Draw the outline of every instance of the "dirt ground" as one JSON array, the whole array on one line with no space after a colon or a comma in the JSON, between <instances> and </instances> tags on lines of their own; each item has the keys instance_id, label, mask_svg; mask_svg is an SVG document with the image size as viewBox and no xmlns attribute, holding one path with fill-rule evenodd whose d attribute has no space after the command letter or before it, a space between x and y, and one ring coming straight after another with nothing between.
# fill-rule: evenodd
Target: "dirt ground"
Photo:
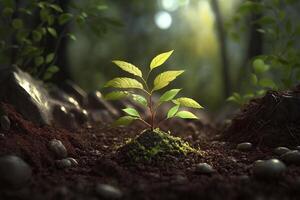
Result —
<instances>
[{"instance_id":1,"label":"dirt ground","mask_svg":"<svg viewBox=\"0 0 300 200\"><path fill-rule=\"evenodd\" d=\"M22 116L15 112L11 105L2 104L13 123L10 131L4 133L5 137L0 140L0 155L12 154L17 155L24 159L33 168L33 176L28 184L20 190L0 188L0 199L24 199L28 200L43 199L100 199L95 190L96 184L105 183L118 187L123 193L123 199L161 199L165 200L178 199L199 199L212 200L255 199L259 200L270 199L300 199L300 168L296 166L289 166L287 172L280 179L269 181L256 180L252 174L252 165L254 161L261 159L277 158L273 152L273 145L277 146L274 140L271 146L264 140L256 139L259 132L277 128L271 123L253 134L254 129L249 129L241 133L242 128L247 126L240 121L253 123L259 118L259 114L250 119L248 114L263 109L266 104L263 99L254 101L244 108L242 112L234 119L231 126L217 129L212 126L189 122L184 123L176 122L164 124L163 129L170 129L175 136L179 136L186 141L193 147L200 150L202 154L190 154L186 156L175 156L171 155L157 158L148 163L133 163L120 159L115 153L116 149L126 141L140 133L143 128L138 124L124 128L115 128L105 124L95 124L83 127L77 131L73 132L52 127L40 127L25 120ZM61 140L68 150L69 156L77 159L79 165L68 169L59 169L54 165L55 158L47 147L48 141L55 138ZM206 162L214 168L216 172L210 175L202 175L195 172L195 165L201 162ZM241 152L235 149L238 142L251 142L255 145L250 152ZM294 148L296 144L287 142L286 147ZM252 132L251 137L242 135Z\"/></svg>"}]
</instances>

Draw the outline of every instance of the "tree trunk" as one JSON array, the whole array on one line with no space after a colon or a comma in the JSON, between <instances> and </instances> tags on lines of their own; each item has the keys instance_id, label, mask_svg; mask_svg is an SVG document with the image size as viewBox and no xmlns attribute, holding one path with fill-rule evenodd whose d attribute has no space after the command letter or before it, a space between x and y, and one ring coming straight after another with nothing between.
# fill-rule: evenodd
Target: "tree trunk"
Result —
<instances>
[{"instance_id":1,"label":"tree trunk","mask_svg":"<svg viewBox=\"0 0 300 200\"><path fill-rule=\"evenodd\" d=\"M217 0L212 0L211 3L212 3L212 7L214 11L216 19L216 27L219 41L220 47L221 60L222 70L222 75L224 89L223 87L224 96L224 99L228 97L231 93L231 85L230 81L229 70L228 68L229 64L227 55L226 34L222 18Z\"/></svg>"}]
</instances>

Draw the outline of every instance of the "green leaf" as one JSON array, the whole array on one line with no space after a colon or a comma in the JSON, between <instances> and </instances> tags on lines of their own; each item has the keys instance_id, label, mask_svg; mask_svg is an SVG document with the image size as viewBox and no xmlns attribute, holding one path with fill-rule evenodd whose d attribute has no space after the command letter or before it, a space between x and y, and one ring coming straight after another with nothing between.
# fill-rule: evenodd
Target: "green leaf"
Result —
<instances>
[{"instance_id":1,"label":"green leaf","mask_svg":"<svg viewBox=\"0 0 300 200\"><path fill-rule=\"evenodd\" d=\"M23 21L21 19L15 18L17 19L13 19L12 24L13 28L16 29L21 29L23 26Z\"/></svg>"},{"instance_id":2,"label":"green leaf","mask_svg":"<svg viewBox=\"0 0 300 200\"><path fill-rule=\"evenodd\" d=\"M108 87L121 88L128 88L139 89L143 89L143 85L141 83L134 79L130 78L122 77L118 77L120 78L115 78L107 82L104 87Z\"/></svg>"},{"instance_id":3,"label":"green leaf","mask_svg":"<svg viewBox=\"0 0 300 200\"><path fill-rule=\"evenodd\" d=\"M140 95L135 94L131 94L133 100L138 103L144 106L148 106L146 105L148 104L146 98Z\"/></svg>"},{"instance_id":4,"label":"green leaf","mask_svg":"<svg viewBox=\"0 0 300 200\"><path fill-rule=\"evenodd\" d=\"M46 58L46 62L47 64L51 63L54 59L55 55L54 53L51 53L47 55Z\"/></svg>"},{"instance_id":5,"label":"green leaf","mask_svg":"<svg viewBox=\"0 0 300 200\"><path fill-rule=\"evenodd\" d=\"M258 58L259 59L255 59L253 62L253 66L255 73L260 74L265 72L269 70L270 66L269 68L269 65L266 65L263 60Z\"/></svg>"},{"instance_id":6,"label":"green leaf","mask_svg":"<svg viewBox=\"0 0 300 200\"><path fill-rule=\"evenodd\" d=\"M180 104L179 105L187 107L196 108L200 109L203 108L199 103L194 100L190 98L184 97L180 97L182 98L178 98L172 101L176 104Z\"/></svg>"},{"instance_id":7,"label":"green leaf","mask_svg":"<svg viewBox=\"0 0 300 200\"><path fill-rule=\"evenodd\" d=\"M172 89L168 91L167 91L161 96L159 100L160 102L164 102L172 100L179 92L181 89Z\"/></svg>"},{"instance_id":8,"label":"green leaf","mask_svg":"<svg viewBox=\"0 0 300 200\"><path fill-rule=\"evenodd\" d=\"M76 41L77 39L75 35L73 34L68 33L67 35L71 40Z\"/></svg>"},{"instance_id":9,"label":"green leaf","mask_svg":"<svg viewBox=\"0 0 300 200\"><path fill-rule=\"evenodd\" d=\"M53 65L49 67L43 77L43 80L47 80L51 79L53 75L59 71L59 67L55 65Z\"/></svg>"},{"instance_id":10,"label":"green leaf","mask_svg":"<svg viewBox=\"0 0 300 200\"><path fill-rule=\"evenodd\" d=\"M55 29L51 27L48 27L47 29L50 34L51 35L56 38L57 37L57 33Z\"/></svg>"},{"instance_id":11,"label":"green leaf","mask_svg":"<svg viewBox=\"0 0 300 200\"><path fill-rule=\"evenodd\" d=\"M165 87L178 76L182 74L184 71L185 70L181 70L177 71L167 71L160 74L154 79L154 86L153 91L161 89Z\"/></svg>"},{"instance_id":12,"label":"green leaf","mask_svg":"<svg viewBox=\"0 0 300 200\"><path fill-rule=\"evenodd\" d=\"M62 12L64 11L62 9L59 5L55 4L50 4L49 7L50 7L54 10L61 13Z\"/></svg>"},{"instance_id":13,"label":"green leaf","mask_svg":"<svg viewBox=\"0 0 300 200\"><path fill-rule=\"evenodd\" d=\"M131 116L140 118L140 115L136 109L132 108L126 108L121 110L125 111L124 112Z\"/></svg>"},{"instance_id":14,"label":"green leaf","mask_svg":"<svg viewBox=\"0 0 300 200\"><path fill-rule=\"evenodd\" d=\"M256 75L252 73L251 72L250 78L253 85L256 85L258 83L258 79Z\"/></svg>"},{"instance_id":15,"label":"green leaf","mask_svg":"<svg viewBox=\"0 0 300 200\"><path fill-rule=\"evenodd\" d=\"M128 116L124 116L122 117L121 117L114 122L113 124L114 126L118 126L121 125L126 126L130 124L135 120L137 119L136 117Z\"/></svg>"},{"instance_id":16,"label":"green leaf","mask_svg":"<svg viewBox=\"0 0 300 200\"><path fill-rule=\"evenodd\" d=\"M185 119L197 119L199 118L192 113L188 111L178 111L180 112L176 113L175 117L177 117Z\"/></svg>"},{"instance_id":17,"label":"green leaf","mask_svg":"<svg viewBox=\"0 0 300 200\"><path fill-rule=\"evenodd\" d=\"M174 106L168 111L167 116L168 119L174 117L178 110L180 106L181 105L176 105Z\"/></svg>"},{"instance_id":18,"label":"green leaf","mask_svg":"<svg viewBox=\"0 0 300 200\"><path fill-rule=\"evenodd\" d=\"M169 51L164 53L162 53L153 58L150 65L150 70L152 70L157 67L158 67L163 64L164 64L165 61L170 57L174 50Z\"/></svg>"},{"instance_id":19,"label":"green leaf","mask_svg":"<svg viewBox=\"0 0 300 200\"><path fill-rule=\"evenodd\" d=\"M255 21L259 24L263 26L264 24L264 26L267 25L275 24L276 23L275 19L271 18L273 17L267 16L263 16L265 17L261 17L259 20Z\"/></svg>"},{"instance_id":20,"label":"green leaf","mask_svg":"<svg viewBox=\"0 0 300 200\"><path fill-rule=\"evenodd\" d=\"M14 11L13 9L9 7L5 7L2 12L2 15L6 17L8 17L12 16L12 15Z\"/></svg>"},{"instance_id":21,"label":"green leaf","mask_svg":"<svg viewBox=\"0 0 300 200\"><path fill-rule=\"evenodd\" d=\"M36 30L35 29L32 33L32 37L35 42L39 42L42 38L42 36L41 32L40 32Z\"/></svg>"},{"instance_id":22,"label":"green leaf","mask_svg":"<svg viewBox=\"0 0 300 200\"><path fill-rule=\"evenodd\" d=\"M266 78L264 78L259 81L259 85L262 87L271 88L272 89L276 88L276 85L273 80Z\"/></svg>"},{"instance_id":23,"label":"green leaf","mask_svg":"<svg viewBox=\"0 0 300 200\"><path fill-rule=\"evenodd\" d=\"M69 13L65 13L60 15L58 20L60 25L66 24L68 22L73 18L73 15Z\"/></svg>"},{"instance_id":24,"label":"green leaf","mask_svg":"<svg viewBox=\"0 0 300 200\"><path fill-rule=\"evenodd\" d=\"M113 60L115 61L111 61L123 70L127 72L137 76L142 77L142 73L140 69L134 65L130 63L123 61L117 60Z\"/></svg>"},{"instance_id":25,"label":"green leaf","mask_svg":"<svg viewBox=\"0 0 300 200\"><path fill-rule=\"evenodd\" d=\"M35 58L34 61L36 66L39 66L43 64L44 62L44 58L41 56L39 56Z\"/></svg>"},{"instance_id":26,"label":"green leaf","mask_svg":"<svg viewBox=\"0 0 300 200\"><path fill-rule=\"evenodd\" d=\"M128 92L124 91L115 91L111 92L106 95L105 95L104 99L109 100L118 100L126 97L127 95L128 97Z\"/></svg>"}]
</instances>

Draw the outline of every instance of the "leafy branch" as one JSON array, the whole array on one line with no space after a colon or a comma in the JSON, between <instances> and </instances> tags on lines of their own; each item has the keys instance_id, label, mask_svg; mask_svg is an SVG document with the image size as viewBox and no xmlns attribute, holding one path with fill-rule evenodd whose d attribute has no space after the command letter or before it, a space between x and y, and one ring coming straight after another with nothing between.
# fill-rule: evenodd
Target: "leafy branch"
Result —
<instances>
[{"instance_id":1,"label":"leafy branch","mask_svg":"<svg viewBox=\"0 0 300 200\"><path fill-rule=\"evenodd\" d=\"M142 122L152 130L160 125L160 123L168 119L176 117L187 119L197 119L197 116L188 111L180 110L181 107L187 107L199 109L204 108L193 99L187 97L175 98L182 89L172 89L167 91L159 98L158 102L153 102L153 94L169 85L173 81L185 71L181 70L173 70L162 72L156 76L151 87L149 83L149 78L154 69L164 64L172 54L174 50L162 53L153 58L150 64L149 69L144 79L144 77L141 70L136 66L128 62L117 60L112 61L115 65L134 76L133 78L125 77L117 77L107 82L104 87L111 87L117 89L117 91L110 92L104 98L108 100L118 100L127 97L129 97L136 102L147 108L150 114L150 121L148 122L142 118L138 111L135 108L129 107L122 110L127 114L115 121L114 125L128 125L135 120L138 120ZM168 112L166 116L163 120L156 124L156 119L155 121L156 114L160 106L167 102L171 102L174 104ZM138 90L142 91L142 95L134 93Z\"/></svg>"}]
</instances>

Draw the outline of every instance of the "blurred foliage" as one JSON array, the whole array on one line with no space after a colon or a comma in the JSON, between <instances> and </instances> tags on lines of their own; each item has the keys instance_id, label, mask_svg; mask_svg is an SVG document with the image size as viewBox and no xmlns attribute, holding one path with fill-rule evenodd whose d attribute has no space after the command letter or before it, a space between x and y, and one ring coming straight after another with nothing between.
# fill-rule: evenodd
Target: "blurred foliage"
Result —
<instances>
[{"instance_id":1,"label":"blurred foliage","mask_svg":"<svg viewBox=\"0 0 300 200\"><path fill-rule=\"evenodd\" d=\"M233 23L242 23L241 19L252 13L257 13L261 14L261 18L252 22L260 25L261 29L255 30L264 35L265 45L264 54L252 59L252 69L248 76L248 83L252 84L246 86L247 92L245 95L235 93L227 100L233 101L239 104L244 104L250 99L254 97L263 95L268 89L277 90L287 89L300 83L300 51L299 47L300 43L300 24L295 20L299 18L298 7L299 9L299 1L293 0L287 0L283 1L277 0L266 0L262 1L247 1L243 2L238 10L238 12L234 19ZM243 27L245 31L247 27Z\"/></svg>"},{"instance_id":2,"label":"blurred foliage","mask_svg":"<svg viewBox=\"0 0 300 200\"><path fill-rule=\"evenodd\" d=\"M112 20L103 16L101 11L107 8L102 0L87 0L89 7L83 6L76 2L62 1L57 1L53 0L49 1L35 0L22 1L14 0L2 0L0 3L1 15L0 22L1 28L0 32L1 44L0 48L1 54L0 59L2 65L17 65L22 69L27 71L34 76L48 81L53 75L60 70L60 66L56 65L57 54L63 39L68 38L72 40L76 40L76 36L68 30L68 26L75 24L80 27L90 27L97 36L102 36L108 24L116 23Z\"/></svg>"}]
</instances>

